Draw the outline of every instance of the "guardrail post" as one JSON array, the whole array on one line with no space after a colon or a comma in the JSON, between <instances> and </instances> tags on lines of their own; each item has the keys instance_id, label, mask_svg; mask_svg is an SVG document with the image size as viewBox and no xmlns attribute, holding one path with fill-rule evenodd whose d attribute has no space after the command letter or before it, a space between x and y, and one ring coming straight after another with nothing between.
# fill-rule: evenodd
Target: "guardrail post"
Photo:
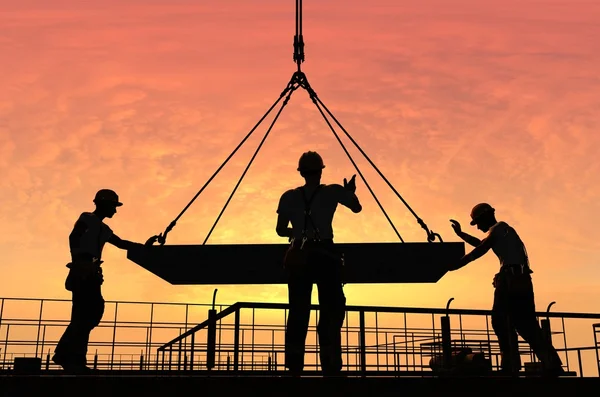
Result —
<instances>
[{"instance_id":1,"label":"guardrail post","mask_svg":"<svg viewBox=\"0 0 600 397\"><path fill-rule=\"evenodd\" d=\"M213 295L213 299L212 308L208 312L208 320L209 320L207 332L207 351L206 366L209 370L215 367L215 362L216 338L216 314L215 304L217 289L215 289Z\"/></svg>"},{"instance_id":2,"label":"guardrail post","mask_svg":"<svg viewBox=\"0 0 600 397\"><path fill-rule=\"evenodd\" d=\"M552 336L550 323L550 319L548 316L546 319L541 319L540 321L540 325L544 336L552 345ZM554 301L548 305L546 312L549 313L551 308L556 302Z\"/></svg>"},{"instance_id":3,"label":"guardrail post","mask_svg":"<svg viewBox=\"0 0 600 397\"><path fill-rule=\"evenodd\" d=\"M177 370L181 370L181 364L182 346L182 340L180 339L178 343L178 357ZM181 336L181 331L180 334Z\"/></svg>"},{"instance_id":4,"label":"guardrail post","mask_svg":"<svg viewBox=\"0 0 600 397\"><path fill-rule=\"evenodd\" d=\"M359 327L360 347L359 345L360 351L360 365L362 376L366 376L366 346L365 323L365 313L361 310L359 313L360 329Z\"/></svg>"},{"instance_id":5,"label":"guardrail post","mask_svg":"<svg viewBox=\"0 0 600 397\"><path fill-rule=\"evenodd\" d=\"M190 371L194 370L193 369L194 362L195 346L195 333L192 333L191 336L191 343L190 362Z\"/></svg>"},{"instance_id":6,"label":"guardrail post","mask_svg":"<svg viewBox=\"0 0 600 397\"><path fill-rule=\"evenodd\" d=\"M49 370L50 356L50 350L47 354L46 359L45 370Z\"/></svg>"},{"instance_id":7,"label":"guardrail post","mask_svg":"<svg viewBox=\"0 0 600 397\"><path fill-rule=\"evenodd\" d=\"M38 350L40 339L40 333L42 326L42 321L43 309L44 299L41 299L40 302L39 318L38 320L37 333L36 346L35 355L36 359L38 355ZM39 354L43 354L43 347L42 345L42 350Z\"/></svg>"},{"instance_id":8,"label":"guardrail post","mask_svg":"<svg viewBox=\"0 0 600 397\"><path fill-rule=\"evenodd\" d=\"M239 367L239 350L240 328L240 308L238 307L235 312L234 327L234 349L233 368L234 372L237 372Z\"/></svg>"},{"instance_id":9,"label":"guardrail post","mask_svg":"<svg viewBox=\"0 0 600 397\"><path fill-rule=\"evenodd\" d=\"M442 367L445 369L451 369L452 359L451 333L451 327L449 313L448 314L449 307L454 298L452 298L447 302L446 311L446 316L441 317L441 325L442 347Z\"/></svg>"}]
</instances>

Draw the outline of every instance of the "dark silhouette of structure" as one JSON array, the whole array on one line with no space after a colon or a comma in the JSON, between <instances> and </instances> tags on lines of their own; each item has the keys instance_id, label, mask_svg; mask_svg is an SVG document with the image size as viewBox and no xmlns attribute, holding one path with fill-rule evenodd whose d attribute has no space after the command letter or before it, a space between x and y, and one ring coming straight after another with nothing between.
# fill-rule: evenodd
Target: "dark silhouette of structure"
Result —
<instances>
[{"instance_id":1,"label":"dark silhouette of structure","mask_svg":"<svg viewBox=\"0 0 600 397\"><path fill-rule=\"evenodd\" d=\"M90 333L100 322L104 312L105 304L101 291L101 286L104 280L102 275L101 260L103 248L107 242L121 249L126 250L140 244L121 239L102 221L106 218L112 218L122 204L114 191L107 189L98 190L94 200L96 208L93 212L85 212L81 214L69 236L69 243L72 260L67 266L70 270L65 283L66 289L72 292L72 304L71 321L57 345L52 361L70 372L80 373L90 371L86 362L86 357ZM152 245L159 236L152 236L145 244Z\"/></svg>"},{"instance_id":2,"label":"dark silhouette of structure","mask_svg":"<svg viewBox=\"0 0 600 397\"><path fill-rule=\"evenodd\" d=\"M341 329L344 321L346 300L343 290L343 256L334 247L332 222L338 203L357 213L363 209L355 193L355 174L348 183L344 178L344 186L337 184L321 185L322 170L326 167L319 153L308 151L300 157L298 170L305 181L305 185L287 191L281 196L277 211L278 215L276 231L279 236L289 238L291 243L284 260L284 265L288 273L289 312L285 338L285 365L293 373L301 372L304 366L305 344L309 323L311 307L311 296L313 284L317 283L320 309L320 315L317 327L320 349L320 362L324 374L337 374L342 368Z\"/></svg>"},{"instance_id":3,"label":"dark silhouette of structure","mask_svg":"<svg viewBox=\"0 0 600 397\"><path fill-rule=\"evenodd\" d=\"M254 244L207 246L206 243L283 110L297 89L302 88L306 91L327 125L353 165L357 173L373 197L401 243L339 244L337 248L347 256L347 282L391 283L437 282L447 271L448 260L457 260L464 255L464 244L460 242L443 243L440 235L432 231L400 195L394 187L320 99L301 69L301 65L305 60L302 26L302 0L296 0L296 26L293 59L298 67L280 96L180 213L158 237L160 245L128 252L129 259L173 284L260 284L287 283L281 265L281 259L287 247L279 244ZM164 246L167 236L179 219L271 112L281 102L280 107L246 167L206 237L202 245ZM403 239L333 126L337 125L360 152L412 214L426 233L427 243L404 243ZM258 262L261 266L250 266ZM438 243L432 244L437 239Z\"/></svg>"},{"instance_id":4,"label":"dark silhouette of structure","mask_svg":"<svg viewBox=\"0 0 600 397\"><path fill-rule=\"evenodd\" d=\"M476 248L452 265L450 270L456 270L481 257L491 249L500 260L501 270L495 275L493 283L495 289L492 313L492 326L497 337L502 355L501 370L508 373L517 373L521 368L521 361L516 349L518 341L517 332L523 337L543 364L545 371L550 375L557 375L563 372L561 360L548 338L545 337L536 318L534 295L530 264L525 246L515 229L503 221L496 221L495 209L487 203L479 203L471 210L471 224L488 235L481 240L462 231L460 223L455 220L450 220L454 230L459 237Z\"/></svg>"}]
</instances>

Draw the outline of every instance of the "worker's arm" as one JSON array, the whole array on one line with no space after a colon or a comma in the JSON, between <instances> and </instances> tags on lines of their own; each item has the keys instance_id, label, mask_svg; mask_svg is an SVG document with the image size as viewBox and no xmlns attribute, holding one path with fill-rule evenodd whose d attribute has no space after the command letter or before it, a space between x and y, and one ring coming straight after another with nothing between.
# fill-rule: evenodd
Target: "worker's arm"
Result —
<instances>
[{"instance_id":1,"label":"worker's arm","mask_svg":"<svg viewBox=\"0 0 600 397\"><path fill-rule=\"evenodd\" d=\"M472 246L475 247L479 246L481 244L481 240L462 231L462 230L461 226L459 222L453 219L450 219L451 225L458 237Z\"/></svg>"},{"instance_id":2,"label":"worker's arm","mask_svg":"<svg viewBox=\"0 0 600 397\"><path fill-rule=\"evenodd\" d=\"M357 196L354 191L355 187L353 189L344 187L344 186L337 184L332 185L336 192L338 198L338 202L348 208L354 213L360 213L362 210L362 206Z\"/></svg>"},{"instance_id":3,"label":"worker's arm","mask_svg":"<svg viewBox=\"0 0 600 397\"><path fill-rule=\"evenodd\" d=\"M131 249L137 245L138 247L140 244L119 238L116 234L113 233L109 239L108 242L116 247L124 250L128 250Z\"/></svg>"},{"instance_id":4,"label":"worker's arm","mask_svg":"<svg viewBox=\"0 0 600 397\"><path fill-rule=\"evenodd\" d=\"M456 234L464 241L474 247L477 247L481 245L482 241L479 239L473 236L461 231Z\"/></svg>"},{"instance_id":5,"label":"worker's arm","mask_svg":"<svg viewBox=\"0 0 600 397\"><path fill-rule=\"evenodd\" d=\"M459 261L454 264L450 266L450 270L457 270L463 267L481 257L492 247L494 238L494 234L492 233L486 238L482 240L478 246L474 248L471 252L463 256Z\"/></svg>"},{"instance_id":6,"label":"worker's arm","mask_svg":"<svg viewBox=\"0 0 600 397\"><path fill-rule=\"evenodd\" d=\"M293 229L288 226L289 224L289 218L283 214L278 214L276 229L277 236L291 238L293 237Z\"/></svg>"},{"instance_id":7,"label":"worker's arm","mask_svg":"<svg viewBox=\"0 0 600 397\"><path fill-rule=\"evenodd\" d=\"M89 253L81 252L77 252L81 247L81 240L84 234L87 232L88 228L87 224L81 219L76 222L72 231L69 236L69 244L73 262L80 261L90 261L93 259L93 255Z\"/></svg>"},{"instance_id":8,"label":"worker's arm","mask_svg":"<svg viewBox=\"0 0 600 397\"><path fill-rule=\"evenodd\" d=\"M293 238L293 229L289 227L290 219L288 208L290 207L289 203L290 197L293 194L292 191L286 191L280 198L277 210L278 218L277 216L276 232L278 236L282 237L286 237L289 239Z\"/></svg>"}]
</instances>

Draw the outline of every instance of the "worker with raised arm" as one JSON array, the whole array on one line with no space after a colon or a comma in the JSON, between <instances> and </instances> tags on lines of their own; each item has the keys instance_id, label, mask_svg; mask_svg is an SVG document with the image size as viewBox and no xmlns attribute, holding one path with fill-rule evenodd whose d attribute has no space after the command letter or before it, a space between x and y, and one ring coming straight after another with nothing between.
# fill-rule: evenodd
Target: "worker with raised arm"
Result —
<instances>
[{"instance_id":1,"label":"worker with raised arm","mask_svg":"<svg viewBox=\"0 0 600 397\"><path fill-rule=\"evenodd\" d=\"M319 321L317 327L320 349L320 363L324 375L336 375L342 368L341 330L345 316L346 299L343 290L342 270L343 266L343 258L334 246L332 222L338 204L345 206L355 213L360 213L362 207L356 195L355 175L348 181L344 178L344 185L334 184L321 184L322 171L325 167L321 157L317 152L310 151L303 154L299 159L298 170L305 181L304 185L287 191L281 196L277 211L278 215L276 231L279 236L290 239L291 243L284 261L288 276L289 311L285 340L285 366L294 374L300 374L304 367L305 342L309 323L311 299L313 284L317 284L320 309Z\"/></svg>"},{"instance_id":2,"label":"worker with raised arm","mask_svg":"<svg viewBox=\"0 0 600 397\"><path fill-rule=\"evenodd\" d=\"M121 239L102 221L106 218L112 218L117 211L117 207L122 205L117 194L113 190L103 189L95 194L94 202L96 207L93 212L85 212L80 215L69 236L69 243L71 255L71 262L66 266L70 269L65 285L66 289L72 292L72 302L71 321L58 343L52 361L67 371L75 373L85 373L91 371L88 367L86 358L90 333L100 322L104 312L105 303L101 291L101 286L104 280L102 275L101 260L103 248L107 242L122 250L128 250L140 244ZM147 240L146 245L152 245L157 239L156 235Z\"/></svg>"},{"instance_id":3,"label":"worker with raised arm","mask_svg":"<svg viewBox=\"0 0 600 397\"><path fill-rule=\"evenodd\" d=\"M500 270L495 276L493 282L495 289L491 320L494 331L497 337L502 356L501 371L514 376L521 368L517 332L530 346L543 365L544 374L552 376L559 375L564 372L561 360L551 342L545 338L536 317L534 294L529 260L525 246L515 229L505 222L496 220L494 208L487 203L479 203L471 211L471 224L488 235L482 240L463 232L460 223L455 220L450 221L455 232L462 240L476 248L450 266L450 270L457 270L481 257L491 249L500 260Z\"/></svg>"}]
</instances>

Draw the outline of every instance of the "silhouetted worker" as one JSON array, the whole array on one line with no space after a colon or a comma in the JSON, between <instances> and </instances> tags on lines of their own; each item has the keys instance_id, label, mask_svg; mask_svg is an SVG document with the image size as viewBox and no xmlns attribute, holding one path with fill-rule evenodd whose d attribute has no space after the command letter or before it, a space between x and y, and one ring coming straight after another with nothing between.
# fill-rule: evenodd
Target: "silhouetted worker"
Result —
<instances>
[{"instance_id":1,"label":"silhouetted worker","mask_svg":"<svg viewBox=\"0 0 600 397\"><path fill-rule=\"evenodd\" d=\"M542 363L546 375L558 375L564 372L560 358L551 343L545 338L536 318L534 294L528 255L524 244L515 230L505 222L496 220L495 209L486 203L479 203L472 210L470 224L488 235L482 240L463 232L459 222L450 219L453 229L460 238L475 248L452 266L450 270L456 270L479 258L492 249L500 261L500 272L495 275L493 283L495 289L492 313L492 326L497 337L502 356L501 370L508 374L516 374L521 368L521 362L518 350L518 332L529 345Z\"/></svg>"},{"instance_id":2,"label":"silhouetted worker","mask_svg":"<svg viewBox=\"0 0 600 397\"><path fill-rule=\"evenodd\" d=\"M354 175L349 181L344 180L344 186L337 184L325 185L321 183L322 171L325 167L322 158L318 153L310 151L303 154L299 160L298 170L305 181L305 185L285 192L281 197L277 211L278 215L276 231L279 236L289 238L291 242L285 262L288 274L289 313L285 338L285 366L296 375L304 369L305 342L309 323L311 299L313 283L317 283L320 314L317 329L319 338L321 367L325 375L337 374L342 369L341 330L345 316L345 307L346 299L343 291L342 278L343 261L340 254L336 252L333 241L332 222L337 205L341 204L356 213L361 211L362 207L355 193L356 188Z\"/></svg>"},{"instance_id":3,"label":"silhouetted worker","mask_svg":"<svg viewBox=\"0 0 600 397\"><path fill-rule=\"evenodd\" d=\"M69 242L72 260L67 266L70 270L65 285L66 289L72 292L72 304L71 321L60 340L55 350L53 361L69 372L84 373L91 371L87 366L86 358L90 333L99 323L103 315L105 305L101 290L103 279L101 265L103 261L101 259L103 248L107 242L121 249L127 250L141 244L120 239L104 222L104 218L112 218L116 212L116 208L122 204L114 191L107 189L98 190L94 200L96 207L95 211L82 213L76 222L69 238ZM145 244L152 245L158 237L153 235Z\"/></svg>"}]
</instances>

